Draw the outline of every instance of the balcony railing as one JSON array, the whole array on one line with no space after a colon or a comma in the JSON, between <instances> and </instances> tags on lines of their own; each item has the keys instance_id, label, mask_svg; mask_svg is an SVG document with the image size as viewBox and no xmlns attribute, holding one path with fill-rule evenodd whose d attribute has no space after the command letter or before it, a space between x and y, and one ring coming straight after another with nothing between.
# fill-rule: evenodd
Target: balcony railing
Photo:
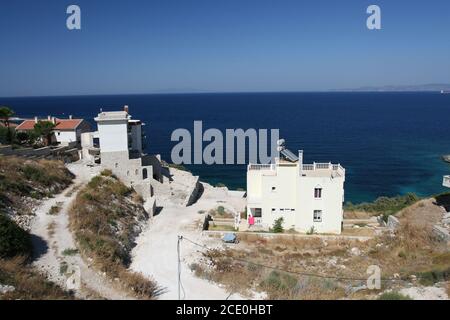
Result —
<instances>
[{"instance_id":1,"label":"balcony railing","mask_svg":"<svg viewBox=\"0 0 450 320\"><path fill-rule=\"evenodd\" d=\"M443 181L442 185L445 187L446 187L450 188L450 175L445 175L447 176L443 176Z\"/></svg>"},{"instance_id":2,"label":"balcony railing","mask_svg":"<svg viewBox=\"0 0 450 320\"><path fill-rule=\"evenodd\" d=\"M274 170L276 169L276 165L274 164L249 164L248 166L248 170Z\"/></svg>"}]
</instances>

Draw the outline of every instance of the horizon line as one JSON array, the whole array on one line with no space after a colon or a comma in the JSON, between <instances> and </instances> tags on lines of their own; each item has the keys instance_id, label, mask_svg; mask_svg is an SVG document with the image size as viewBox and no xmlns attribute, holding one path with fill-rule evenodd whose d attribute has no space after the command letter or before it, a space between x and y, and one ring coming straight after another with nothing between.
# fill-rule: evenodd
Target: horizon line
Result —
<instances>
[{"instance_id":1,"label":"horizon line","mask_svg":"<svg viewBox=\"0 0 450 320\"><path fill-rule=\"evenodd\" d=\"M433 90L429 89L419 90L389 90L375 89L371 90L351 89L331 89L329 90L316 90L276 91L209 91L163 92L137 93L104 93L94 94L96 93L88 94L71 94L37 95L11 96L0 96L0 99L10 99L33 98L51 98L74 97L110 96L133 96L156 95L191 95L214 94L256 94L291 93L440 93L441 90Z\"/></svg>"}]
</instances>

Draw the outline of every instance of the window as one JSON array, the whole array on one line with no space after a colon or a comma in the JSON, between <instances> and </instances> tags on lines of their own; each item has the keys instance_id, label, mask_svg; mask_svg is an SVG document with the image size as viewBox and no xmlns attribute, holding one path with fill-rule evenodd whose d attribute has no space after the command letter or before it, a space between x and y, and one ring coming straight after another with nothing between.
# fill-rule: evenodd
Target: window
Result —
<instances>
[{"instance_id":1,"label":"window","mask_svg":"<svg viewBox=\"0 0 450 320\"><path fill-rule=\"evenodd\" d=\"M274 187L271 188L272 192L276 191L276 187L272 186Z\"/></svg>"},{"instance_id":2,"label":"window","mask_svg":"<svg viewBox=\"0 0 450 320\"><path fill-rule=\"evenodd\" d=\"M319 199L322 197L322 188L315 188L314 191L314 198Z\"/></svg>"},{"instance_id":3,"label":"window","mask_svg":"<svg viewBox=\"0 0 450 320\"><path fill-rule=\"evenodd\" d=\"M321 222L322 220L322 210L314 210L313 217L314 222Z\"/></svg>"},{"instance_id":4,"label":"window","mask_svg":"<svg viewBox=\"0 0 450 320\"><path fill-rule=\"evenodd\" d=\"M118 163L115 163L115 168L118 168Z\"/></svg>"},{"instance_id":5,"label":"window","mask_svg":"<svg viewBox=\"0 0 450 320\"><path fill-rule=\"evenodd\" d=\"M273 208L271 209L273 213L274 212L276 211L276 208Z\"/></svg>"},{"instance_id":6,"label":"window","mask_svg":"<svg viewBox=\"0 0 450 320\"><path fill-rule=\"evenodd\" d=\"M260 208L254 208L253 212L254 210L254 212L253 216L256 217L262 217L262 209Z\"/></svg>"},{"instance_id":7,"label":"window","mask_svg":"<svg viewBox=\"0 0 450 320\"><path fill-rule=\"evenodd\" d=\"M313 217L314 222L321 222L322 220L322 210L314 210Z\"/></svg>"}]
</instances>

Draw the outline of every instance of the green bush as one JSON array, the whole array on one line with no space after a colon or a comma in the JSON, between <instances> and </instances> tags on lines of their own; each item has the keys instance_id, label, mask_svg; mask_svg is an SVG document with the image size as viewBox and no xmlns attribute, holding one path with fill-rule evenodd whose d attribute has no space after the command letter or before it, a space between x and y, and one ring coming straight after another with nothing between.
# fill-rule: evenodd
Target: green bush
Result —
<instances>
[{"instance_id":1,"label":"green bush","mask_svg":"<svg viewBox=\"0 0 450 320\"><path fill-rule=\"evenodd\" d=\"M32 247L30 235L24 230L18 226L15 222L11 220L4 214L0 213L0 258L8 258L16 256L24 256L29 257L32 252Z\"/></svg>"},{"instance_id":2,"label":"green bush","mask_svg":"<svg viewBox=\"0 0 450 320\"><path fill-rule=\"evenodd\" d=\"M297 286L298 280L293 276L289 274L276 271L272 271L261 283L260 285L265 289L276 290L292 290Z\"/></svg>"},{"instance_id":3,"label":"green bush","mask_svg":"<svg viewBox=\"0 0 450 320\"><path fill-rule=\"evenodd\" d=\"M441 270L438 269L420 273L418 275L419 280L422 285L434 285L435 283L448 281L450 278L450 266L449 268Z\"/></svg>"},{"instance_id":4,"label":"green bush","mask_svg":"<svg viewBox=\"0 0 450 320\"><path fill-rule=\"evenodd\" d=\"M420 197L413 193L409 193L403 196L389 197L379 197L374 201L370 203L366 202L354 205L350 202L345 205L345 211L361 211L377 213L383 214L383 218L387 221L388 216L396 213L402 209L411 205L420 200Z\"/></svg>"},{"instance_id":5,"label":"green bush","mask_svg":"<svg viewBox=\"0 0 450 320\"><path fill-rule=\"evenodd\" d=\"M389 292L386 292L381 295L378 299L379 300L412 300L412 298L407 295L404 295L400 293L393 291Z\"/></svg>"},{"instance_id":6,"label":"green bush","mask_svg":"<svg viewBox=\"0 0 450 320\"><path fill-rule=\"evenodd\" d=\"M275 233L282 233L284 231L283 226L284 219L285 218L281 217L275 220L272 228L271 231Z\"/></svg>"}]
</instances>

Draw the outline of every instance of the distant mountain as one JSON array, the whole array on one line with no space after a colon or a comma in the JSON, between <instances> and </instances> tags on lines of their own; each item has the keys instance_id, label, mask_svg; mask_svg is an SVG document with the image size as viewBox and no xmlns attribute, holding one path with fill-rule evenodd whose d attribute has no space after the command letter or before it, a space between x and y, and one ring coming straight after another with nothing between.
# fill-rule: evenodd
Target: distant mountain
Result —
<instances>
[{"instance_id":1,"label":"distant mountain","mask_svg":"<svg viewBox=\"0 0 450 320\"><path fill-rule=\"evenodd\" d=\"M365 86L357 88L347 89L335 90L338 91L364 92L411 92L424 91L428 92L437 91L450 91L450 84L425 84L423 85L398 85L376 86Z\"/></svg>"}]
</instances>

